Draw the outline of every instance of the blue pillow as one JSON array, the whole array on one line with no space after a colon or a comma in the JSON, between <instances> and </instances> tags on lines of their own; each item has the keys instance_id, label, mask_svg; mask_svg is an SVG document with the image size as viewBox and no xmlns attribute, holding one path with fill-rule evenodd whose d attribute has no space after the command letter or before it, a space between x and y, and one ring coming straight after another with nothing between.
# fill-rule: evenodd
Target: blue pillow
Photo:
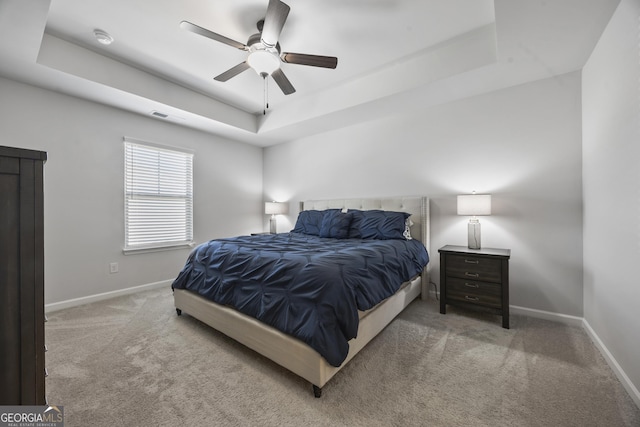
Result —
<instances>
[{"instance_id":1,"label":"blue pillow","mask_svg":"<svg viewBox=\"0 0 640 427\"><path fill-rule=\"evenodd\" d=\"M327 211L309 210L303 211L299 213L294 229L291 231L294 232L319 236L322 222L325 212L334 211L339 211L336 209Z\"/></svg>"},{"instance_id":2,"label":"blue pillow","mask_svg":"<svg viewBox=\"0 0 640 427\"><path fill-rule=\"evenodd\" d=\"M406 220L410 215L409 213L377 210L369 210L363 211L356 210L352 211L353 219L350 226L349 233L350 238L387 240L392 239L397 239L406 240L404 234L406 226Z\"/></svg>"},{"instance_id":3,"label":"blue pillow","mask_svg":"<svg viewBox=\"0 0 640 427\"><path fill-rule=\"evenodd\" d=\"M319 236L340 239L345 239L349 237L349 229L353 216L350 212L346 213L339 211L332 210L325 213L322 222Z\"/></svg>"}]
</instances>

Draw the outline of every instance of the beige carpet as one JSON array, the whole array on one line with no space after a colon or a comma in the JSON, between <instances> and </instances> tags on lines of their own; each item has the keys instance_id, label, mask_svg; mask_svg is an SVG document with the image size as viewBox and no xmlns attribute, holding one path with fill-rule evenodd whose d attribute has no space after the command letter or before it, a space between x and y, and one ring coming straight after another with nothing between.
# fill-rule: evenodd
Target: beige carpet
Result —
<instances>
[{"instance_id":1,"label":"beige carpet","mask_svg":"<svg viewBox=\"0 0 640 427\"><path fill-rule=\"evenodd\" d=\"M640 426L640 412L582 329L520 316L512 316L510 331L500 327L499 317L449 309L447 315L439 314L436 302L415 301L323 388L323 397L315 399L310 384L189 316L176 316L170 289L156 290L51 313L46 328L48 380L47 393L50 405L64 405L66 426L435 426Z\"/></svg>"}]
</instances>

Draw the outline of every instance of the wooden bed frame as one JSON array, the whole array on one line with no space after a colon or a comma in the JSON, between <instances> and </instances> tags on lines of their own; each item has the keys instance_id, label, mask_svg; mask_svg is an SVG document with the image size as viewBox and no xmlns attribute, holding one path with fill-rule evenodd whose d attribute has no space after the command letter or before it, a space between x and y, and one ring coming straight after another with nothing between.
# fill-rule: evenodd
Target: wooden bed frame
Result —
<instances>
[{"instance_id":1,"label":"wooden bed frame","mask_svg":"<svg viewBox=\"0 0 640 427\"><path fill-rule=\"evenodd\" d=\"M320 398L323 386L410 303L421 294L423 299L427 297L429 282L429 265L421 275L406 284L395 294L368 311L359 313L360 319L357 337L349 341L349 353L340 367L331 366L320 354L303 342L255 319L245 315L229 307L220 305L189 291L181 289L174 289L174 298L176 310L179 315L184 312L199 320L261 354L310 382L313 386L315 396ZM413 223L411 228L412 238L422 241L428 252L430 248L430 222L429 199L425 197L400 197L385 199L349 199L301 202L301 210L321 210L335 208L342 208L366 210L377 209L412 213L411 219Z\"/></svg>"}]
</instances>

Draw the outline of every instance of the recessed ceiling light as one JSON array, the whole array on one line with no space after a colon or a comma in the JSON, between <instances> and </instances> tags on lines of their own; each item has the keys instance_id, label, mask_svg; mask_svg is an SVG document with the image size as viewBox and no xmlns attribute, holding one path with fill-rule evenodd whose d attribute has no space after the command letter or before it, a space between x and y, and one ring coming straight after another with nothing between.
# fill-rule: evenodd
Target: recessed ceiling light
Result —
<instances>
[{"instance_id":1,"label":"recessed ceiling light","mask_svg":"<svg viewBox=\"0 0 640 427\"><path fill-rule=\"evenodd\" d=\"M104 31L99 29L95 29L94 32L94 36L98 42L104 45L110 45L114 40L114 39L111 35Z\"/></svg>"}]
</instances>

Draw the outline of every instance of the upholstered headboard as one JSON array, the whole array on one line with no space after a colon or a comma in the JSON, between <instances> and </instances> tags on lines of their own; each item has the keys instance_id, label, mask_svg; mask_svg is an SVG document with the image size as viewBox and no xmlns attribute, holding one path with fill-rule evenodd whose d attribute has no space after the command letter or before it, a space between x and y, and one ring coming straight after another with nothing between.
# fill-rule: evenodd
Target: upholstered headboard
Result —
<instances>
[{"instance_id":1,"label":"upholstered headboard","mask_svg":"<svg viewBox=\"0 0 640 427\"><path fill-rule=\"evenodd\" d=\"M430 217L429 198L421 196L412 196L410 197L378 198L363 198L320 200L314 200L304 201L300 203L300 210L350 209L367 210L372 210L377 209L381 210L405 212L412 214L410 218L413 223L411 230L411 234L413 238L421 241L428 251L430 259L434 256L431 251L430 238ZM429 274L431 262L429 262L422 275L422 298L425 299L428 292L429 278Z\"/></svg>"}]
</instances>

